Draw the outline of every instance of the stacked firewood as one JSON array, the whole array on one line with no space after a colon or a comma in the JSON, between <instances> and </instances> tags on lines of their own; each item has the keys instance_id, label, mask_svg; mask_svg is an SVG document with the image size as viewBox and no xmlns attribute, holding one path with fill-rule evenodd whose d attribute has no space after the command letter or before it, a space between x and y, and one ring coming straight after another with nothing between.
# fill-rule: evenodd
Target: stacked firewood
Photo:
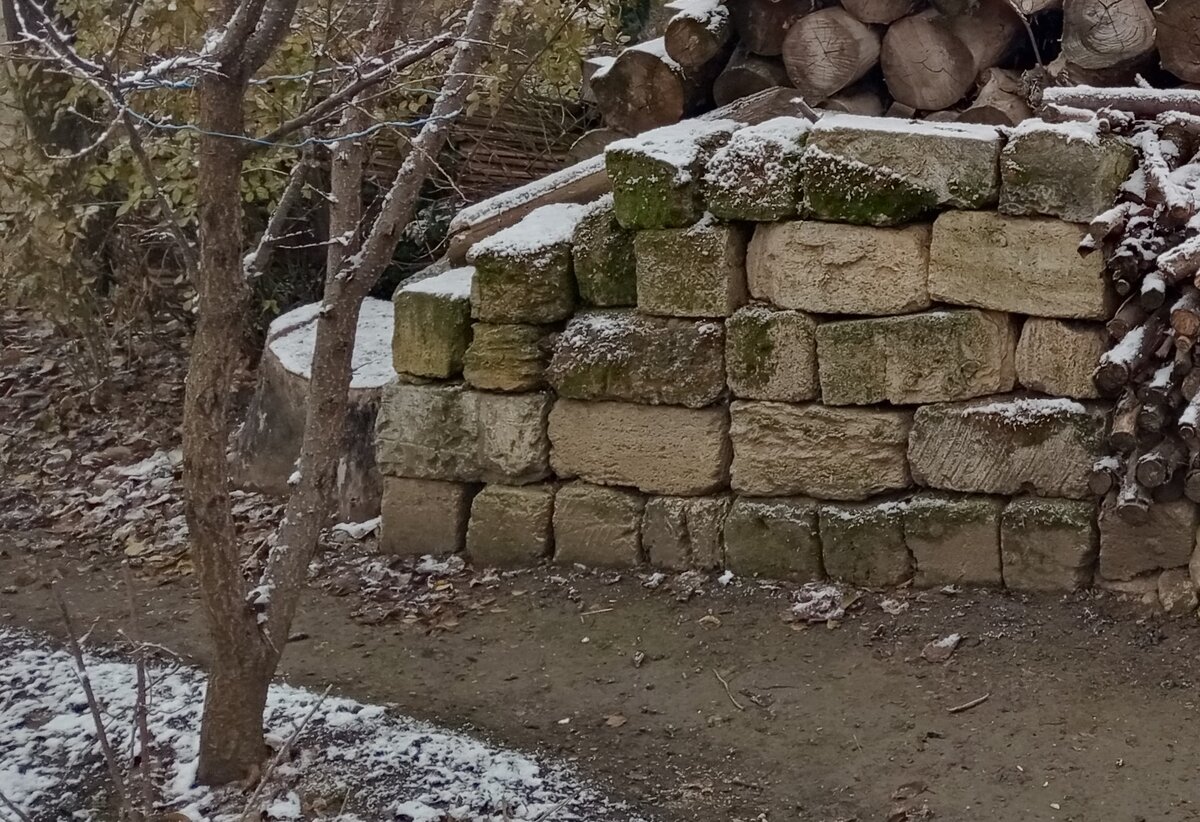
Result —
<instances>
[{"instance_id":1,"label":"stacked firewood","mask_svg":"<svg viewBox=\"0 0 1200 822\"><path fill-rule=\"evenodd\" d=\"M597 104L611 130L637 134L774 86L795 87L810 105L840 111L1010 125L1031 115L1028 99L1045 85L1130 85L1138 73L1149 73L1158 86L1200 81L1200 4L1193 0L1165 0L1153 10L1146 0L675 0L669 7L676 11L661 38L626 48L614 57L594 58L584 64L584 98Z\"/></svg>"},{"instance_id":2,"label":"stacked firewood","mask_svg":"<svg viewBox=\"0 0 1200 822\"><path fill-rule=\"evenodd\" d=\"M1115 291L1123 300L1107 327L1114 344L1097 365L1092 379L1101 393L1116 399L1109 438L1112 454L1096 464L1091 480L1093 492L1112 495L1115 507L1130 518L1144 516L1152 502L1186 497L1200 503L1200 207L1200 116L1171 110L1144 121L1127 112L1101 108L1101 122L1126 133L1139 148L1140 164L1115 206L1094 219L1080 253L1103 253Z\"/></svg>"}]
</instances>

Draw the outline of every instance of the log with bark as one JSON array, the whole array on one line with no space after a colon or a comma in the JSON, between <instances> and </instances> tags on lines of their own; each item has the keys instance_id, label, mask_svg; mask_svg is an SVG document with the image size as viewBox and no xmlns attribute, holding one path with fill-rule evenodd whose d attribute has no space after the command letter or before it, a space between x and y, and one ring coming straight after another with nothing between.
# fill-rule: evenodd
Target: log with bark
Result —
<instances>
[{"instance_id":1,"label":"log with bark","mask_svg":"<svg viewBox=\"0 0 1200 822\"><path fill-rule=\"evenodd\" d=\"M739 47L733 54L728 63L714 81L712 91L714 103L719 106L724 106L738 99L750 96L770 88L783 87L790 85L786 69L781 59L754 55L743 47Z\"/></svg>"},{"instance_id":2,"label":"log with bark","mask_svg":"<svg viewBox=\"0 0 1200 822\"><path fill-rule=\"evenodd\" d=\"M922 0L842 0L842 6L857 19L868 24L889 24L916 11L923 4Z\"/></svg>"},{"instance_id":3,"label":"log with bark","mask_svg":"<svg viewBox=\"0 0 1200 822\"><path fill-rule=\"evenodd\" d=\"M740 43L752 53L764 56L777 56L781 54L787 31L794 21L820 7L818 0L734 0L729 6L733 25Z\"/></svg>"},{"instance_id":4,"label":"log with bark","mask_svg":"<svg viewBox=\"0 0 1200 822\"><path fill-rule=\"evenodd\" d=\"M694 112L705 96L705 89L665 52L664 39L660 38L625 49L607 66L595 72L590 79L591 91L609 126L629 134L635 134L657 127L674 123Z\"/></svg>"},{"instance_id":5,"label":"log with bark","mask_svg":"<svg viewBox=\"0 0 1200 822\"><path fill-rule=\"evenodd\" d=\"M1064 0L1063 17L1062 55L1068 62L1085 70L1100 70L1135 65L1141 62L1153 53L1155 46L1155 17L1148 4L1143 0Z\"/></svg>"},{"instance_id":6,"label":"log with bark","mask_svg":"<svg viewBox=\"0 0 1200 822\"><path fill-rule=\"evenodd\" d=\"M792 83L810 103L816 104L859 80L876 64L880 55L880 35L841 7L830 7L799 18L789 29L783 44L783 61Z\"/></svg>"},{"instance_id":7,"label":"log with bark","mask_svg":"<svg viewBox=\"0 0 1200 822\"><path fill-rule=\"evenodd\" d=\"M881 61L884 78L891 96L897 101L918 110L928 111L945 109L959 102L973 85L975 77L975 58L968 46L955 34L948 20L935 12L930 10L904 18L890 26L882 40Z\"/></svg>"},{"instance_id":8,"label":"log with bark","mask_svg":"<svg viewBox=\"0 0 1200 822\"><path fill-rule=\"evenodd\" d=\"M1157 23L1156 41L1162 66L1180 79L1192 83L1200 83L1200 0L1164 0L1154 11Z\"/></svg>"},{"instance_id":9,"label":"log with bark","mask_svg":"<svg viewBox=\"0 0 1200 822\"><path fill-rule=\"evenodd\" d=\"M665 52L686 70L700 68L720 56L732 42L734 34L728 6L719 0L677 0L666 7L677 12L668 22L664 35Z\"/></svg>"}]
</instances>

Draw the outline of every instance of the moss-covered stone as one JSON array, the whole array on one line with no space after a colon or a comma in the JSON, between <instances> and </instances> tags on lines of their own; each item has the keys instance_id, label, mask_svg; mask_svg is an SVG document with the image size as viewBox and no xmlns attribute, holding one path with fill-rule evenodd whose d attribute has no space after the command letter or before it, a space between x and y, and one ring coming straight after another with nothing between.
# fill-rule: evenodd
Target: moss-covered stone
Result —
<instances>
[{"instance_id":1,"label":"moss-covered stone","mask_svg":"<svg viewBox=\"0 0 1200 822\"><path fill-rule=\"evenodd\" d=\"M790 580L800 582L822 579L824 575L822 564L817 502L804 498L773 498L759 499L740 497L735 500L726 518L724 531L725 561L727 569L738 575Z\"/></svg>"},{"instance_id":2,"label":"moss-covered stone","mask_svg":"<svg viewBox=\"0 0 1200 822\"><path fill-rule=\"evenodd\" d=\"M804 212L819 220L876 226L894 226L916 221L934 210L939 205L934 193L884 168L874 168L855 160L839 157L810 147L803 160L801 170Z\"/></svg>"},{"instance_id":3,"label":"moss-covered stone","mask_svg":"<svg viewBox=\"0 0 1200 822\"><path fill-rule=\"evenodd\" d=\"M806 136L812 125L807 120L791 117L780 117L737 131L725 146L716 151L708 163L704 179L704 189L708 210L720 219L766 222L794 217L799 211L801 163Z\"/></svg>"},{"instance_id":4,"label":"moss-covered stone","mask_svg":"<svg viewBox=\"0 0 1200 822\"><path fill-rule=\"evenodd\" d=\"M553 348L554 332L546 327L533 325L477 323L473 328L472 338L463 360L464 379L474 387L489 391L510 392L532 391L545 386L545 370Z\"/></svg>"},{"instance_id":5,"label":"moss-covered stone","mask_svg":"<svg viewBox=\"0 0 1200 822\"><path fill-rule=\"evenodd\" d=\"M647 502L643 516L642 535L644 551L651 565L670 570L713 570L723 567L722 533L731 502L728 497L654 497Z\"/></svg>"},{"instance_id":6,"label":"moss-covered stone","mask_svg":"<svg viewBox=\"0 0 1200 822\"><path fill-rule=\"evenodd\" d=\"M470 308L470 283L473 275L470 269L455 269L403 285L394 293L393 300L395 319L392 350L394 367L397 372L418 377L444 379L458 375L462 371L464 354L471 339Z\"/></svg>"},{"instance_id":7,"label":"moss-covered stone","mask_svg":"<svg viewBox=\"0 0 1200 822\"><path fill-rule=\"evenodd\" d=\"M815 399L818 393L815 335L818 323L809 315L796 311L777 311L761 306L748 306L740 309L727 321L725 355L729 386L734 395L743 398L794 402Z\"/></svg>"},{"instance_id":8,"label":"moss-covered stone","mask_svg":"<svg viewBox=\"0 0 1200 822\"><path fill-rule=\"evenodd\" d=\"M508 486L492 484L486 486L473 498L466 535L466 550L473 561L480 565L499 567L529 567L550 554L553 542L552 525L555 485Z\"/></svg>"},{"instance_id":9,"label":"moss-covered stone","mask_svg":"<svg viewBox=\"0 0 1200 822\"><path fill-rule=\"evenodd\" d=\"M1032 591L1067 591L1091 587L1098 550L1097 505L1090 501L1059 500L1034 497L1021 497L1011 501L1004 509L1001 526L1001 546L1004 583L1010 589Z\"/></svg>"},{"instance_id":10,"label":"moss-covered stone","mask_svg":"<svg viewBox=\"0 0 1200 822\"><path fill-rule=\"evenodd\" d=\"M820 509L820 532L824 568L831 578L855 585L871 588L885 588L902 584L912 577L912 561L904 541L903 520L904 503L896 501L850 504L822 505Z\"/></svg>"},{"instance_id":11,"label":"moss-covered stone","mask_svg":"<svg viewBox=\"0 0 1200 822\"><path fill-rule=\"evenodd\" d=\"M745 252L748 237L745 230L739 226L719 224L710 218L686 229L667 229L640 231L635 238L638 307L643 313L682 317L727 317L746 302Z\"/></svg>"},{"instance_id":12,"label":"moss-covered stone","mask_svg":"<svg viewBox=\"0 0 1200 822\"><path fill-rule=\"evenodd\" d=\"M1000 585L1002 581L1000 539L1000 518L1006 501L996 497L957 496L923 492L913 497L904 509L904 534L906 543L913 556L916 568L914 582L919 587L931 587L952 584L981 585Z\"/></svg>"},{"instance_id":13,"label":"moss-covered stone","mask_svg":"<svg viewBox=\"0 0 1200 822\"><path fill-rule=\"evenodd\" d=\"M633 232L623 228L616 219L612 195L607 195L591 205L575 229L573 244L574 269L581 300L586 304L599 307L635 306L637 301L636 278Z\"/></svg>"}]
</instances>

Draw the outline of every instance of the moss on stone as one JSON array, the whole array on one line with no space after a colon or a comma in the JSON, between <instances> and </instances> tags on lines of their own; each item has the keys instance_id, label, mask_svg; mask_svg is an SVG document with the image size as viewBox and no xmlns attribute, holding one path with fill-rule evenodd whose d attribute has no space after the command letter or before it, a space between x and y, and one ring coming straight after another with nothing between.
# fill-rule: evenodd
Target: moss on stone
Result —
<instances>
[{"instance_id":1,"label":"moss on stone","mask_svg":"<svg viewBox=\"0 0 1200 822\"><path fill-rule=\"evenodd\" d=\"M1060 529L1075 532L1088 530L1096 524L1097 508L1095 503L1086 501L1024 497L1012 500L1005 508L1002 521L1005 528L1024 529Z\"/></svg>"},{"instance_id":2,"label":"moss on stone","mask_svg":"<svg viewBox=\"0 0 1200 822\"><path fill-rule=\"evenodd\" d=\"M995 516L996 498L984 496L966 496L930 492L915 494L904 510L904 527L906 535L924 539L935 539L944 535L946 531L987 522Z\"/></svg>"},{"instance_id":3,"label":"moss on stone","mask_svg":"<svg viewBox=\"0 0 1200 822\"><path fill-rule=\"evenodd\" d=\"M685 227L694 223L705 213L700 186L695 174L687 170L682 170L639 152L628 150L609 150L606 155L606 168L612 187L615 217L623 227L633 230L641 229Z\"/></svg>"},{"instance_id":4,"label":"moss on stone","mask_svg":"<svg viewBox=\"0 0 1200 822\"><path fill-rule=\"evenodd\" d=\"M532 253L520 255L473 252L472 261L476 269L472 292L472 308L477 318L486 322L540 324L557 322L571 315L577 302L570 243L557 243Z\"/></svg>"},{"instance_id":5,"label":"moss on stone","mask_svg":"<svg viewBox=\"0 0 1200 822\"><path fill-rule=\"evenodd\" d=\"M544 372L551 353L552 329L535 325L478 323L473 328L473 336L463 360L464 379L472 386L486 390L507 392L537 390L545 385Z\"/></svg>"},{"instance_id":6,"label":"moss on stone","mask_svg":"<svg viewBox=\"0 0 1200 822\"><path fill-rule=\"evenodd\" d=\"M741 380L751 386L761 388L774 376L777 364L772 355L775 348L769 313L764 310L751 310L738 311L727 323L728 344L727 351L727 368L731 373L736 372Z\"/></svg>"},{"instance_id":7,"label":"moss on stone","mask_svg":"<svg viewBox=\"0 0 1200 822\"><path fill-rule=\"evenodd\" d=\"M432 293L398 290L393 299L395 318L392 349L394 369L399 373L422 378L446 379L458 375L463 367L464 355L471 339L470 304L468 299Z\"/></svg>"},{"instance_id":8,"label":"moss on stone","mask_svg":"<svg viewBox=\"0 0 1200 822\"><path fill-rule=\"evenodd\" d=\"M601 307L636 306L636 266L632 232L622 228L615 216L612 198L607 197L592 206L577 226L573 242L574 269L581 299L586 304Z\"/></svg>"},{"instance_id":9,"label":"moss on stone","mask_svg":"<svg viewBox=\"0 0 1200 822\"><path fill-rule=\"evenodd\" d=\"M832 578L872 588L892 587L908 580L912 573L912 561L904 541L903 520L904 502L889 501L884 503L872 502L854 504L822 505L819 514L823 561L827 572Z\"/></svg>"},{"instance_id":10,"label":"moss on stone","mask_svg":"<svg viewBox=\"0 0 1200 822\"><path fill-rule=\"evenodd\" d=\"M892 226L915 221L937 208L938 200L935 194L884 168L872 168L856 161L847 160L810 148L804 156L801 167L804 208L818 219L864 225Z\"/></svg>"}]
</instances>

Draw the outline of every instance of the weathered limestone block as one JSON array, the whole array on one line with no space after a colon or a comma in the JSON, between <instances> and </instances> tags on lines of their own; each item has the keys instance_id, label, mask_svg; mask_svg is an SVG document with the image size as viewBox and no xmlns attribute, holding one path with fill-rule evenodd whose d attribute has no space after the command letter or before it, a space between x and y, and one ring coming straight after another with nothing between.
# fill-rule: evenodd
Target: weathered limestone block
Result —
<instances>
[{"instance_id":1,"label":"weathered limestone block","mask_svg":"<svg viewBox=\"0 0 1200 822\"><path fill-rule=\"evenodd\" d=\"M736 131L727 144L716 151L708 162L704 180L704 189L709 212L722 219L766 222L788 218L796 215L800 196L800 169L806 137L812 125L808 120L794 117L779 117Z\"/></svg>"},{"instance_id":2,"label":"weathered limestone block","mask_svg":"<svg viewBox=\"0 0 1200 822\"><path fill-rule=\"evenodd\" d=\"M586 312L576 316L559 336L547 374L548 381L562 397L586 400L619 400L650 404L679 405L694 408L710 405L721 397L725 390L725 370L724 363L725 331L721 322L672 319L647 316L628 310Z\"/></svg>"},{"instance_id":3,"label":"weathered limestone block","mask_svg":"<svg viewBox=\"0 0 1200 822\"><path fill-rule=\"evenodd\" d=\"M960 497L941 494L922 493L913 497L904 510L904 530L906 543L913 556L916 567L915 584L920 587L932 587L950 584L983 585L998 585L1002 584L1000 533L1000 520L1005 501L999 498L983 497Z\"/></svg>"},{"instance_id":4,"label":"weathered limestone block","mask_svg":"<svg viewBox=\"0 0 1200 822\"><path fill-rule=\"evenodd\" d=\"M1083 399L1097 398L1099 394L1092 381L1092 374L1102 356L1110 346L1109 334L1101 324L1031 317L1025 321L1016 352L1016 369L1019 383L1026 388L1051 395Z\"/></svg>"},{"instance_id":5,"label":"weathered limestone block","mask_svg":"<svg viewBox=\"0 0 1200 822\"><path fill-rule=\"evenodd\" d=\"M634 486L644 492L680 496L697 496L713 492L726 485L730 458L728 411L721 407L694 409L613 402L586 402L559 398L550 415L549 433L553 449L550 461L559 477L580 477L597 484Z\"/></svg>"},{"instance_id":6,"label":"weathered limestone block","mask_svg":"<svg viewBox=\"0 0 1200 822\"><path fill-rule=\"evenodd\" d=\"M910 484L906 450L912 414L905 411L836 408L813 404L797 405L772 402L737 401L732 404L730 433L733 444L732 485L737 492L759 496L805 495L834 500L859 500L883 492L907 488Z\"/></svg>"},{"instance_id":7,"label":"weathered limestone block","mask_svg":"<svg viewBox=\"0 0 1200 822\"><path fill-rule=\"evenodd\" d=\"M747 275L750 295L778 306L820 313L893 316L929 307L928 272L931 227L927 224L888 229L809 221L796 221L757 226L747 254Z\"/></svg>"},{"instance_id":8,"label":"weathered limestone block","mask_svg":"<svg viewBox=\"0 0 1200 822\"><path fill-rule=\"evenodd\" d=\"M747 306L738 310L726 323L725 360L729 387L735 396L743 398L794 402L816 399L818 395L817 364L815 336L817 322L807 314L790 310L774 310L761 306Z\"/></svg>"},{"instance_id":9,"label":"weathered limestone block","mask_svg":"<svg viewBox=\"0 0 1200 822\"><path fill-rule=\"evenodd\" d=\"M593 485L583 482L572 482L560 488L556 496L553 515L555 562L574 563L598 567L633 567L642 561L641 528L646 498L636 492Z\"/></svg>"},{"instance_id":10,"label":"weathered limestone block","mask_svg":"<svg viewBox=\"0 0 1200 822\"><path fill-rule=\"evenodd\" d=\"M975 209L995 205L999 195L999 156L1003 140L995 128L975 124L905 123L898 129L895 120L832 113L821 118L810 131L801 173L805 207L818 219L869 225L895 225L913 221L940 207Z\"/></svg>"},{"instance_id":11,"label":"weathered limestone block","mask_svg":"<svg viewBox=\"0 0 1200 822\"><path fill-rule=\"evenodd\" d=\"M550 554L553 543L552 516L554 505L555 486L550 484L510 486L492 484L486 486L475 496L470 509L470 518L466 534L466 550L473 561L482 565L498 567L523 567L533 565Z\"/></svg>"},{"instance_id":12,"label":"weathered limestone block","mask_svg":"<svg viewBox=\"0 0 1200 822\"><path fill-rule=\"evenodd\" d=\"M1157 590L1160 603L1166 613L1171 616L1186 616L1194 613L1200 600L1187 568L1177 568L1164 571L1158 577Z\"/></svg>"},{"instance_id":13,"label":"weathered limestone block","mask_svg":"<svg viewBox=\"0 0 1200 822\"><path fill-rule=\"evenodd\" d=\"M1087 481L1093 464L1105 451L1106 407L1101 404L1084 405L1071 400L1004 396L990 400L924 406L916 410L908 452L913 478L919 485L946 490L1014 495L1028 492L1041 496L1086 499L1090 497Z\"/></svg>"},{"instance_id":14,"label":"weathered limestone block","mask_svg":"<svg viewBox=\"0 0 1200 822\"><path fill-rule=\"evenodd\" d=\"M581 299L585 304L601 307L634 306L637 300L636 285L636 269L632 231L622 228L615 216L612 194L608 194L588 206L576 227L573 240L574 271Z\"/></svg>"},{"instance_id":15,"label":"weathered limestone block","mask_svg":"<svg viewBox=\"0 0 1200 822\"><path fill-rule=\"evenodd\" d=\"M959 400L1012 390L1015 383L1014 353L1018 334L1011 315L974 310L937 310L914 315L823 323L816 332L822 402L832 405L863 405L881 402L908 404Z\"/></svg>"},{"instance_id":16,"label":"weathered limestone block","mask_svg":"<svg viewBox=\"0 0 1200 822\"><path fill-rule=\"evenodd\" d=\"M696 222L704 212L702 181L705 167L712 153L728 141L737 125L729 120L691 120L611 143L605 150L605 167L611 183L616 217L623 226L630 229L645 229L683 227Z\"/></svg>"},{"instance_id":17,"label":"weathered limestone block","mask_svg":"<svg viewBox=\"0 0 1200 822\"><path fill-rule=\"evenodd\" d=\"M460 385L419 385L393 383L385 388L376 430L378 464L384 475L469 482L481 481L522 484L539 481L549 475L549 441L547 435L547 417L551 400L547 393L515 394L494 394L468 390Z\"/></svg>"},{"instance_id":18,"label":"weathered limestone block","mask_svg":"<svg viewBox=\"0 0 1200 822\"><path fill-rule=\"evenodd\" d=\"M384 478L381 514L380 549L385 553L418 556L427 554L440 555L456 553L464 546L474 486L462 483L388 476Z\"/></svg>"},{"instance_id":19,"label":"weathered limestone block","mask_svg":"<svg viewBox=\"0 0 1200 822\"><path fill-rule=\"evenodd\" d=\"M740 497L735 499L726 519L724 533L726 568L736 574L800 582L824 579L818 519L818 505L814 500L802 498L750 498Z\"/></svg>"},{"instance_id":20,"label":"weathered limestone block","mask_svg":"<svg viewBox=\"0 0 1200 822\"><path fill-rule=\"evenodd\" d=\"M820 532L824 568L831 578L859 586L871 588L885 588L900 585L912 577L912 560L904 539L903 522L904 503L892 501L826 505L820 507Z\"/></svg>"},{"instance_id":21,"label":"weathered limestone block","mask_svg":"<svg viewBox=\"0 0 1200 822\"><path fill-rule=\"evenodd\" d=\"M1016 215L1049 215L1073 222L1085 223L1112 206L1120 187L1128 179L1136 164L1136 151L1127 141L1114 135L1101 135L1094 124L1072 123L1051 124L1038 120L1026 120L1013 130L1001 155L1001 175L1000 212Z\"/></svg>"},{"instance_id":22,"label":"weathered limestone block","mask_svg":"<svg viewBox=\"0 0 1200 822\"><path fill-rule=\"evenodd\" d=\"M476 269L472 293L472 309L476 318L485 322L542 324L555 322L570 316L574 308L576 290L572 266L571 239L586 207L573 204L554 204L535 209L516 224L476 243L468 252L467 259Z\"/></svg>"},{"instance_id":23,"label":"weathered limestone block","mask_svg":"<svg viewBox=\"0 0 1200 822\"><path fill-rule=\"evenodd\" d=\"M1100 541L1099 570L1100 576L1108 580L1127 580L1146 572L1188 565L1195 546L1197 522L1197 506L1187 499L1173 502L1157 502L1150 507L1148 521L1135 523L1118 513L1108 500L1101 508L1099 520Z\"/></svg>"},{"instance_id":24,"label":"weathered limestone block","mask_svg":"<svg viewBox=\"0 0 1200 822\"><path fill-rule=\"evenodd\" d=\"M510 392L532 391L545 386L545 370L551 355L555 335L545 327L519 324L475 323L471 342L465 353L463 364L463 378L473 387L489 391Z\"/></svg>"},{"instance_id":25,"label":"weathered limestone block","mask_svg":"<svg viewBox=\"0 0 1200 822\"><path fill-rule=\"evenodd\" d=\"M637 303L643 313L682 317L727 317L746 302L745 262L746 232L739 226L717 224L709 217L690 228L641 231L634 237L637 265Z\"/></svg>"},{"instance_id":26,"label":"weathered limestone block","mask_svg":"<svg viewBox=\"0 0 1200 822\"><path fill-rule=\"evenodd\" d=\"M471 339L470 296L474 269L465 267L450 270L401 286L393 296L395 319L392 350L394 366L397 372L423 377L443 379L455 376L462 371L464 354Z\"/></svg>"},{"instance_id":27,"label":"weathered limestone block","mask_svg":"<svg viewBox=\"0 0 1200 822\"><path fill-rule=\"evenodd\" d=\"M953 211L942 214L934 224L930 254L929 289L932 297L943 302L1045 317L1105 320L1112 314L1113 298L1102 255L1079 256L1077 248L1085 233L1084 227L1048 218L1011 217L990 212Z\"/></svg>"},{"instance_id":28,"label":"weathered limestone block","mask_svg":"<svg viewBox=\"0 0 1200 822\"><path fill-rule=\"evenodd\" d=\"M655 497L646 502L642 530L642 541L650 565L671 570L713 570L723 566L722 533L731 502L728 497Z\"/></svg>"},{"instance_id":29,"label":"weathered limestone block","mask_svg":"<svg viewBox=\"0 0 1200 822\"><path fill-rule=\"evenodd\" d=\"M1100 543L1096 518L1098 508L1094 502L1028 497L1021 497L1011 501L1004 510L1001 523L1001 544L1004 584L1008 589L1028 591L1068 591L1091 587Z\"/></svg>"}]
</instances>

